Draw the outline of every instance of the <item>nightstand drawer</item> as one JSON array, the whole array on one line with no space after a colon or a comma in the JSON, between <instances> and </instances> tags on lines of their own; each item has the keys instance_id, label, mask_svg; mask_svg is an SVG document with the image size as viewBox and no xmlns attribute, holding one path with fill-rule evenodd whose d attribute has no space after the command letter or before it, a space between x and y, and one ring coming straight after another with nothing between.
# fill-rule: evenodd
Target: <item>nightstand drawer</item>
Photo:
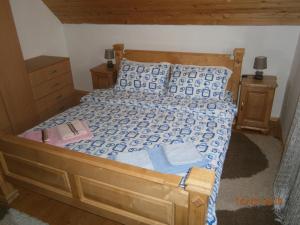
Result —
<instances>
[{"instance_id":1,"label":"nightstand drawer","mask_svg":"<svg viewBox=\"0 0 300 225\"><path fill-rule=\"evenodd\" d=\"M38 113L40 113L48 109L49 108L53 107L57 104L58 104L63 100L69 98L74 95L74 90L72 85L67 85L61 89L37 101L36 102L36 106Z\"/></svg>"},{"instance_id":2,"label":"nightstand drawer","mask_svg":"<svg viewBox=\"0 0 300 225\"><path fill-rule=\"evenodd\" d=\"M64 60L66 61L59 62L55 64L49 66L36 71L32 72L29 74L30 80L32 87L34 87L42 83L52 79L60 75L65 73L69 73L71 70L69 60Z\"/></svg>"},{"instance_id":3,"label":"nightstand drawer","mask_svg":"<svg viewBox=\"0 0 300 225\"><path fill-rule=\"evenodd\" d=\"M56 91L69 84L71 85L72 83L72 79L71 74L67 73L68 74L63 74L58 77L43 83L40 85L32 89L33 91L34 99L36 99L36 100L45 96Z\"/></svg>"}]
</instances>

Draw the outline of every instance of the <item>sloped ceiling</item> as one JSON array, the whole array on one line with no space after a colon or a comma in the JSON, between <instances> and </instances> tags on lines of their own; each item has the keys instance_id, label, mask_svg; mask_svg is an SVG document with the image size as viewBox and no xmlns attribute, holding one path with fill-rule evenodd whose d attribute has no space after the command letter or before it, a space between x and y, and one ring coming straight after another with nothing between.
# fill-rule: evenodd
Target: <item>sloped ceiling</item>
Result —
<instances>
[{"instance_id":1,"label":"sloped ceiling","mask_svg":"<svg viewBox=\"0 0 300 225\"><path fill-rule=\"evenodd\" d=\"M300 0L42 0L58 18L63 23L116 24L202 24L259 25L300 25Z\"/></svg>"}]
</instances>

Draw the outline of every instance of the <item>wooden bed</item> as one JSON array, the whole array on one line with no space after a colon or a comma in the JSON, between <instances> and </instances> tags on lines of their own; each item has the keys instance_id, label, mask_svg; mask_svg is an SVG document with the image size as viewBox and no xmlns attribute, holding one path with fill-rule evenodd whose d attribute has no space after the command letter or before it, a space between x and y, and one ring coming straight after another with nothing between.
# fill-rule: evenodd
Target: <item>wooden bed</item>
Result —
<instances>
[{"instance_id":1,"label":"wooden bed","mask_svg":"<svg viewBox=\"0 0 300 225\"><path fill-rule=\"evenodd\" d=\"M177 187L181 180L180 176L164 174L81 153L66 149L28 140L19 137L0 133L0 160L1 164L0 181L1 201L8 203L15 199L19 192L11 184L17 184L55 199L105 217L130 225L138 224L161 225L165 224L176 225L206 225L206 220L208 201L214 182L214 172L207 169L193 168L187 180L185 189ZM232 91L235 103L237 100L244 49L235 49L233 55L227 54L208 54L131 50L124 50L124 44L114 44L117 68L123 57L131 60L149 62L165 62L185 64L223 66L230 68L233 72L227 89Z\"/></svg>"}]
</instances>

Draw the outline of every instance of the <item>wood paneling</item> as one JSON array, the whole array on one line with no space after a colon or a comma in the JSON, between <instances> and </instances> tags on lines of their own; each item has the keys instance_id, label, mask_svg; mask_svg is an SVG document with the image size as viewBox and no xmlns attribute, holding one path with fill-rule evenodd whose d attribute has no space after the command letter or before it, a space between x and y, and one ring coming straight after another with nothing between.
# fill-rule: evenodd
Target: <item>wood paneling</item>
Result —
<instances>
[{"instance_id":1,"label":"wood paneling","mask_svg":"<svg viewBox=\"0 0 300 225\"><path fill-rule=\"evenodd\" d=\"M110 160L69 150L0 133L0 188L6 201L10 197L12 192L8 192L10 185L7 181L26 187L55 199L117 221L130 225L154 224L161 225L204 225L206 221L208 198L213 187L214 179L214 172L204 169L192 169L186 183L186 190L178 187L181 177L175 175L163 174ZM1 178L1 168L5 176Z\"/></svg>"},{"instance_id":2,"label":"wood paneling","mask_svg":"<svg viewBox=\"0 0 300 225\"><path fill-rule=\"evenodd\" d=\"M5 173L14 178L27 182L33 183L38 186L44 188L48 190L57 192L68 197L72 196L71 194L70 183L66 172L43 164L28 160L22 158L7 154L3 154L1 157L2 164L4 168Z\"/></svg>"},{"instance_id":3,"label":"wood paneling","mask_svg":"<svg viewBox=\"0 0 300 225\"><path fill-rule=\"evenodd\" d=\"M0 93L0 130L4 131L5 132L10 133L12 132L12 128L8 113L7 112L5 104L2 97L1 92Z\"/></svg>"},{"instance_id":4,"label":"wood paneling","mask_svg":"<svg viewBox=\"0 0 300 225\"><path fill-rule=\"evenodd\" d=\"M10 7L8 0L0 0L0 47L1 51L0 58L0 88L6 110L9 116L12 127L13 133L19 133L33 126L37 121L37 116L35 110L32 93L24 62L13 19Z\"/></svg>"},{"instance_id":5,"label":"wood paneling","mask_svg":"<svg viewBox=\"0 0 300 225\"><path fill-rule=\"evenodd\" d=\"M46 4L63 23L82 23L105 24L245 24L249 25L284 24L300 24L300 4L299 0L218 0L214 1L208 0L121 0L110 1L106 0L101 1L97 0L43 0Z\"/></svg>"},{"instance_id":6,"label":"wood paneling","mask_svg":"<svg viewBox=\"0 0 300 225\"><path fill-rule=\"evenodd\" d=\"M114 211L122 211L132 218L150 225L155 224L172 224L173 205L172 203L159 198L150 197L146 195L126 189L121 188L117 186L107 184L99 181L78 176L77 179L77 183L79 187L81 201L85 202L85 203L94 205L100 208L110 208Z\"/></svg>"}]
</instances>

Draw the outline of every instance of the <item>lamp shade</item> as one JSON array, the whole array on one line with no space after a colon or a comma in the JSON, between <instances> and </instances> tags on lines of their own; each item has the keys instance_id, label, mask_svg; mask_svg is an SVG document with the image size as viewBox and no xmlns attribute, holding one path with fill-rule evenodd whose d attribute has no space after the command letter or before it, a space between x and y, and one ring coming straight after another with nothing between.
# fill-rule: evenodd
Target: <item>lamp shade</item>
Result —
<instances>
[{"instance_id":1,"label":"lamp shade","mask_svg":"<svg viewBox=\"0 0 300 225\"><path fill-rule=\"evenodd\" d=\"M257 56L259 57L255 57L254 65L253 68L255 69L262 70L267 68L267 57L263 56Z\"/></svg>"},{"instance_id":2,"label":"lamp shade","mask_svg":"<svg viewBox=\"0 0 300 225\"><path fill-rule=\"evenodd\" d=\"M114 59L114 50L112 49L105 49L105 57L104 58L109 60Z\"/></svg>"}]
</instances>

